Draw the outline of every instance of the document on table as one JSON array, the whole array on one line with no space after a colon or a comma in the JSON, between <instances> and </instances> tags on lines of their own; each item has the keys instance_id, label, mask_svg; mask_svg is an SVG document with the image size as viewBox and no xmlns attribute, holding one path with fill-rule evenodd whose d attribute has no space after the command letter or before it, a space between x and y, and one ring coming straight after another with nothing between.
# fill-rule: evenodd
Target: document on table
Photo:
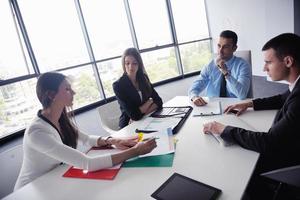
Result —
<instances>
[{"instance_id":1,"label":"document on table","mask_svg":"<svg viewBox=\"0 0 300 200\"><path fill-rule=\"evenodd\" d=\"M143 140L150 138L156 138L156 142L157 146L153 151L149 153L144 155L140 155L139 157L144 157L162 155L172 153L174 153L175 150L174 139L171 128L170 128L156 132L151 133L143 135Z\"/></svg>"},{"instance_id":2,"label":"document on table","mask_svg":"<svg viewBox=\"0 0 300 200\"><path fill-rule=\"evenodd\" d=\"M149 130L162 131L168 129L166 128L170 128L173 129L182 119L181 117L175 116L177 117L173 116L175 117L159 118L154 118L150 117L146 118L144 122L137 128L140 130Z\"/></svg>"},{"instance_id":3,"label":"document on table","mask_svg":"<svg viewBox=\"0 0 300 200\"><path fill-rule=\"evenodd\" d=\"M217 115L221 115L222 113L221 102L219 101L209 101L206 105L202 106L194 106L193 109L193 116L206 116Z\"/></svg>"}]
</instances>

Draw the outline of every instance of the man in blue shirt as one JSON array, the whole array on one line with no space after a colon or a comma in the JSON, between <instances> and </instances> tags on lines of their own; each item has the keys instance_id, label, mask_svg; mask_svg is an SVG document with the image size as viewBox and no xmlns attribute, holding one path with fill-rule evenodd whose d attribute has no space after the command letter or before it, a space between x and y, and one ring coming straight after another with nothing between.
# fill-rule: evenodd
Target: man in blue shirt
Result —
<instances>
[{"instance_id":1,"label":"man in blue shirt","mask_svg":"<svg viewBox=\"0 0 300 200\"><path fill-rule=\"evenodd\" d=\"M212 60L206 67L204 67L199 76L193 83L189 91L189 96L191 100L196 106L201 106L206 104L205 100L198 95L206 88L206 96L211 97L235 97L241 99L246 99L250 86L251 76L251 72L249 64L243 59L233 55L237 48L237 36L235 32L228 30L224 30L226 31L221 32L218 43L218 54L217 58Z\"/></svg>"}]
</instances>

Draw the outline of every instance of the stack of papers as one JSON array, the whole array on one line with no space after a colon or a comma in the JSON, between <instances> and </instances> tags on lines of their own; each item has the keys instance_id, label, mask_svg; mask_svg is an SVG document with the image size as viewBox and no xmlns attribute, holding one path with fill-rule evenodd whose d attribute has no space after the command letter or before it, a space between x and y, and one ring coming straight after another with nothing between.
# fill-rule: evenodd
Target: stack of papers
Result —
<instances>
[{"instance_id":1,"label":"stack of papers","mask_svg":"<svg viewBox=\"0 0 300 200\"><path fill-rule=\"evenodd\" d=\"M173 129L181 120L183 118L179 117L175 117L161 118L155 118L149 117L144 120L144 122L137 128L140 130L147 130L152 131L150 130L159 131L165 131L169 128Z\"/></svg>"},{"instance_id":2,"label":"stack of papers","mask_svg":"<svg viewBox=\"0 0 300 200\"><path fill-rule=\"evenodd\" d=\"M157 146L153 151L147 154L141 155L138 157L145 157L161 155L167 154L174 153L175 149L174 144L174 139L171 128L168 128L168 129L156 132L145 134L144 133L143 140L146 140L152 138L156 138L156 142Z\"/></svg>"},{"instance_id":3,"label":"stack of papers","mask_svg":"<svg viewBox=\"0 0 300 200\"><path fill-rule=\"evenodd\" d=\"M175 148L174 139L171 128L170 128L156 132L150 133L144 133L143 136L143 140L154 137L158 139L156 139L157 146L153 151L147 154L139 156L139 157L127 160L123 165L123 167L171 167L173 164Z\"/></svg>"},{"instance_id":4,"label":"stack of papers","mask_svg":"<svg viewBox=\"0 0 300 200\"><path fill-rule=\"evenodd\" d=\"M167 129L156 132L144 134L142 140L146 140L152 138L156 138L157 147L151 152L147 154L138 156L138 157L129 160L124 163L123 167L171 167L173 163L175 149L174 140L171 127ZM82 178L93 179L100 179L113 180L118 173L122 165L120 164L109 168L91 172L73 167L70 167L65 173L62 177ZM92 156L96 156L108 154L113 154L123 151L118 149L114 149L92 148L86 155Z\"/></svg>"}]
</instances>

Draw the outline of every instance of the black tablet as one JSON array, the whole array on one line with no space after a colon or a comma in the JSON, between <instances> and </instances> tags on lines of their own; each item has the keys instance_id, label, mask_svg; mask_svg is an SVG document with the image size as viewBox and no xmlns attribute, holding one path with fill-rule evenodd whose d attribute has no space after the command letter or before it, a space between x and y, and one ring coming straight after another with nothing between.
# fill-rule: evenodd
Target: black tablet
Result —
<instances>
[{"instance_id":1,"label":"black tablet","mask_svg":"<svg viewBox=\"0 0 300 200\"><path fill-rule=\"evenodd\" d=\"M217 198L220 194L221 190L203 183L197 181L177 173L174 173L171 177L167 179L167 181L162 184L151 196L156 199L159 200L180 200L184 199L195 200L213 200Z\"/></svg>"}]
</instances>

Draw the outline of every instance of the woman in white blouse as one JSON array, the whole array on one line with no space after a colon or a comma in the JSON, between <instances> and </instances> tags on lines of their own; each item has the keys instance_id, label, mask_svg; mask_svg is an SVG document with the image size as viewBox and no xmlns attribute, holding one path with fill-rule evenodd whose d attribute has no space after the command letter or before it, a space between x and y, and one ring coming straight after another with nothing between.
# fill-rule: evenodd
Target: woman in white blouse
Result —
<instances>
[{"instance_id":1,"label":"woman in white blouse","mask_svg":"<svg viewBox=\"0 0 300 200\"><path fill-rule=\"evenodd\" d=\"M80 132L70 119L70 114L66 110L67 107L71 107L75 93L72 89L70 83L63 74L52 72L48 72L41 75L37 82L36 90L38 98L44 108L38 112L37 116L26 130L24 136L23 147L24 153L22 167L15 186L15 190L18 189L56 167L62 162L83 169L90 171L111 167L133 157L151 152L156 146L155 138L144 142L138 142L136 137L125 139L111 137L103 138L103 137L87 135ZM102 146L113 145L118 148L125 151L111 155L103 155L96 157L90 157L76 149L78 141L82 142L84 145L97 146Z\"/></svg>"}]
</instances>

